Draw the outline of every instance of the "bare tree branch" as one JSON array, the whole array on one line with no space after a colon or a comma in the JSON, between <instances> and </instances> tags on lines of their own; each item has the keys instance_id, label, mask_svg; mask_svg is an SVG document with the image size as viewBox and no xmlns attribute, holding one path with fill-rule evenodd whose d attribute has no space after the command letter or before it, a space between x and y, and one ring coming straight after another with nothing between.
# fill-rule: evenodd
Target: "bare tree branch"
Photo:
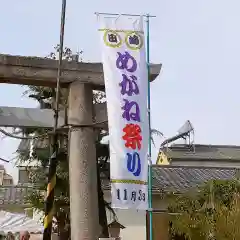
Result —
<instances>
[{"instance_id":1,"label":"bare tree branch","mask_svg":"<svg viewBox=\"0 0 240 240\"><path fill-rule=\"evenodd\" d=\"M24 137L18 136L14 134L8 132L0 128L0 132L6 136L9 137L22 140L25 139L30 139L28 140L39 138L44 138L48 136L48 133L43 134L35 136L28 137Z\"/></svg>"},{"instance_id":2,"label":"bare tree branch","mask_svg":"<svg viewBox=\"0 0 240 240\"><path fill-rule=\"evenodd\" d=\"M0 157L0 161L2 161L8 163L9 163L9 161L4 159Z\"/></svg>"}]
</instances>

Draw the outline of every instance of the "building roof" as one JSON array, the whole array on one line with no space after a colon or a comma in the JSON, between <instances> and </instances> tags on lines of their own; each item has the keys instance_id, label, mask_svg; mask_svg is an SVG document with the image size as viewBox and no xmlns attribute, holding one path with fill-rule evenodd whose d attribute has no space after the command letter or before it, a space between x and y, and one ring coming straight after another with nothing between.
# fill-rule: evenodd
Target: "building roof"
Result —
<instances>
[{"instance_id":1,"label":"building roof","mask_svg":"<svg viewBox=\"0 0 240 240\"><path fill-rule=\"evenodd\" d=\"M228 168L206 167L187 167L169 166L165 166L153 165L153 192L165 192L170 191L179 192L186 191L187 189L196 187L210 180L229 180L236 179L238 175L238 170L234 168Z\"/></svg>"},{"instance_id":2,"label":"building roof","mask_svg":"<svg viewBox=\"0 0 240 240\"><path fill-rule=\"evenodd\" d=\"M169 147L165 147L161 149L168 158L169 159L177 161L178 160L215 160L219 161L223 160L234 161L240 161L240 146L228 145L210 145L196 144L192 145L180 144L173 144L173 145Z\"/></svg>"},{"instance_id":3,"label":"building roof","mask_svg":"<svg viewBox=\"0 0 240 240\"><path fill-rule=\"evenodd\" d=\"M153 193L156 194L167 192L183 192L191 188L194 188L210 180L230 180L237 179L238 173L239 170L232 168L219 168L213 167L209 168L199 167L187 167L169 166L165 166L153 165L152 169L153 171ZM10 203L24 204L25 200L24 196L26 196L28 191L31 191L31 187L23 186L11 186L7 187L0 188L1 192L0 199L0 204L12 204ZM110 185L106 178L103 182L103 188L106 190L110 190Z\"/></svg>"},{"instance_id":4,"label":"building roof","mask_svg":"<svg viewBox=\"0 0 240 240\"><path fill-rule=\"evenodd\" d=\"M192 187L195 187L202 184L207 181L214 179L235 179L238 171L236 168L202 167L189 167L187 166L183 167L167 165L168 166L160 165L153 165L153 188L154 192L171 191L184 191ZM163 149L166 155L170 158L176 160L183 160L181 159L190 160L194 159L199 160L217 160L217 161L226 159L231 160L240 160L240 147L236 146L212 145L204 145L196 144L195 147L195 151L185 145L174 145L168 148ZM29 145L29 141L22 140L18 149L19 151L28 149ZM38 144L37 148L42 148L46 147L45 143L40 141ZM104 180L104 187L106 190L109 189L109 182Z\"/></svg>"},{"instance_id":5,"label":"building roof","mask_svg":"<svg viewBox=\"0 0 240 240\"><path fill-rule=\"evenodd\" d=\"M3 177L4 177L5 180L13 180L13 177L9 174L5 173Z\"/></svg>"},{"instance_id":6,"label":"building roof","mask_svg":"<svg viewBox=\"0 0 240 240\"><path fill-rule=\"evenodd\" d=\"M237 179L239 170L234 168L228 168L206 167L189 167L167 166L153 165L152 170L152 180L153 180L152 184L153 193L157 194L164 192L182 192L186 191L191 188L195 188L211 180L232 180ZM104 186L105 190L110 189L110 185L104 180Z\"/></svg>"}]
</instances>

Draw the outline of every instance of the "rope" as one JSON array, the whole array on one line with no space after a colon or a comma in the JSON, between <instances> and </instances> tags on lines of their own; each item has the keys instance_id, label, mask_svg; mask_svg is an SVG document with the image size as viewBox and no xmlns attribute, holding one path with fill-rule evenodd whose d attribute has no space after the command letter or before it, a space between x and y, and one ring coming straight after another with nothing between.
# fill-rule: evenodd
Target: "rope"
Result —
<instances>
[{"instance_id":1,"label":"rope","mask_svg":"<svg viewBox=\"0 0 240 240\"><path fill-rule=\"evenodd\" d=\"M60 31L60 46L59 50L58 71L57 76L56 99L56 106L54 118L55 118L54 129L53 142L51 150L52 152L50 159L49 171L48 175L47 196L45 200L45 210L44 227L43 240L51 240L52 230L52 223L54 212L54 192L56 185L56 169L57 163L58 147L59 149L58 142L58 136L57 131L59 112L59 104L60 82L62 74L62 66L63 50L64 32L65 24L66 4L66 0L62 0L61 26Z\"/></svg>"}]
</instances>

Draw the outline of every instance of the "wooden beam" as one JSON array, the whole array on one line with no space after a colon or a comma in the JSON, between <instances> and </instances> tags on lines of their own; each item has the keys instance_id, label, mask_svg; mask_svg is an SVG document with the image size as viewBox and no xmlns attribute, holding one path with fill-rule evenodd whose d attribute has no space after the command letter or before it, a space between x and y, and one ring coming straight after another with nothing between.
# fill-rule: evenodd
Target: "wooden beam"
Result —
<instances>
[{"instance_id":1,"label":"wooden beam","mask_svg":"<svg viewBox=\"0 0 240 240\"><path fill-rule=\"evenodd\" d=\"M34 127L43 128L52 128L54 124L54 114L53 110L49 109L28 108L8 107L0 107L0 127L15 127L36 128ZM107 111L105 102L100 104L94 104L94 123L100 123L95 126L100 127L107 128ZM60 128L62 125L63 127L65 118L64 115L64 111L60 111L58 124Z\"/></svg>"},{"instance_id":2,"label":"wooden beam","mask_svg":"<svg viewBox=\"0 0 240 240\"><path fill-rule=\"evenodd\" d=\"M0 83L18 84L27 85L44 86L53 87L56 85L56 81L58 62L57 60L36 57L18 56L6 55L0 54ZM84 83L88 83L92 85L94 89L104 90L104 81L102 65L101 63L87 63L71 61L63 61L63 68L61 83L61 87L67 87L71 82L76 81L80 81ZM159 75L161 68L161 64L151 64L150 68L151 80L152 81Z\"/></svg>"}]
</instances>

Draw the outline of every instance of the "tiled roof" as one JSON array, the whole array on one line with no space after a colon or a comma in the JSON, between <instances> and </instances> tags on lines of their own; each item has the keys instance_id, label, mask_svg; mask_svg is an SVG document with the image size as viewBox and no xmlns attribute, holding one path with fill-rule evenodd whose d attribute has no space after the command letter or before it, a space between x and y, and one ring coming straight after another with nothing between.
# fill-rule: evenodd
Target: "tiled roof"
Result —
<instances>
[{"instance_id":1,"label":"tiled roof","mask_svg":"<svg viewBox=\"0 0 240 240\"><path fill-rule=\"evenodd\" d=\"M168 166L164 166L154 165L152 169L153 169L153 189L155 192L162 191L174 191L179 192L187 190L187 189L196 187L210 180L228 180L235 179L238 174L238 170L233 168L220 168L212 167L208 168L200 167L186 167Z\"/></svg>"},{"instance_id":2,"label":"tiled roof","mask_svg":"<svg viewBox=\"0 0 240 240\"><path fill-rule=\"evenodd\" d=\"M240 146L224 145L206 145L196 144L189 146L190 145L179 144L175 144L169 147L165 147L161 150L166 154L169 159L178 160L217 160L240 161Z\"/></svg>"},{"instance_id":3,"label":"tiled roof","mask_svg":"<svg viewBox=\"0 0 240 240\"><path fill-rule=\"evenodd\" d=\"M189 188L198 186L211 179L231 179L235 178L236 172L237 170L234 168L198 167L182 167L167 165L169 166L164 166L154 165L152 169L153 169L153 189L155 192L164 191L184 191ZM176 160L182 160L180 159L189 160L215 160L219 161L224 160L235 161L240 160L240 146L207 145L202 145L196 144L195 149L187 147L186 145L174 145L168 148L163 149L168 158ZM22 140L18 149L23 151L29 148L29 141ZM42 148L46 147L46 143L39 141L37 148ZM109 190L109 183L104 181L104 188Z\"/></svg>"},{"instance_id":4,"label":"tiled roof","mask_svg":"<svg viewBox=\"0 0 240 240\"><path fill-rule=\"evenodd\" d=\"M229 180L236 179L236 176L238 176L238 170L234 168L220 168L212 167L208 168L200 167L187 167L169 166L165 166L153 165L152 169L153 183L152 188L154 193L169 192L183 192L191 188L194 188L201 185L210 180ZM109 183L104 180L103 185L104 189L106 190L110 188Z\"/></svg>"},{"instance_id":5,"label":"tiled roof","mask_svg":"<svg viewBox=\"0 0 240 240\"><path fill-rule=\"evenodd\" d=\"M13 177L10 175L6 173L4 175L4 179L9 180L13 180Z\"/></svg>"},{"instance_id":6,"label":"tiled roof","mask_svg":"<svg viewBox=\"0 0 240 240\"><path fill-rule=\"evenodd\" d=\"M236 176L238 176L238 170L233 168L214 168L192 167L163 166L153 165L153 193L158 194L164 192L183 192L187 190L198 186L209 180L214 179L218 179L227 180L236 179ZM32 187L22 186L0 186L0 204L22 204L26 203L24 198L27 194L28 191L31 191ZM104 179L102 181L103 187L106 191L110 189L110 185L108 180Z\"/></svg>"}]
</instances>

